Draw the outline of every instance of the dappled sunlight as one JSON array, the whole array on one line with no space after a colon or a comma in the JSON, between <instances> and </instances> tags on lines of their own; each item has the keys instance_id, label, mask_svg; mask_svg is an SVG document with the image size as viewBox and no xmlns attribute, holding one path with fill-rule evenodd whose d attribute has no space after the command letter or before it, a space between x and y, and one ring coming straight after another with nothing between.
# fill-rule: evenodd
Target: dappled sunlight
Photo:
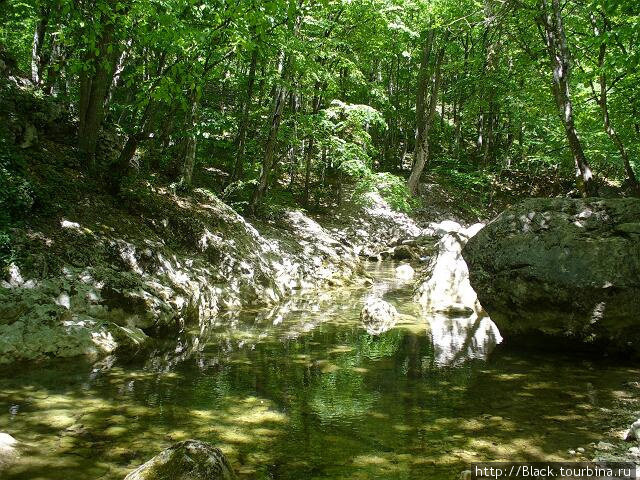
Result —
<instances>
[{"instance_id":1,"label":"dappled sunlight","mask_svg":"<svg viewBox=\"0 0 640 480\"><path fill-rule=\"evenodd\" d=\"M628 369L611 367L606 376L575 359L556 358L544 363L534 356L499 350L487 359L487 355L500 335L481 317L426 316L411 300L412 291L395 278L394 265L369 270L379 283L379 293L399 310L397 326L377 336L368 335L359 321L360 309L370 290L356 284L319 295L303 293L274 308L225 313L207 326L199 326L175 338L157 342L151 352L126 356L113 354L96 363L66 360L43 365L39 370L6 372L0 375L0 430L13 434L24 450L21 459L7 470L9 480L67 480L79 473L109 480L121 480L125 474L174 442L194 438L214 443L227 455L240 479L296 479L452 478L470 462L496 460L567 460L569 450L601 440L607 405L621 397L620 381L630 376Z\"/></svg>"}]
</instances>

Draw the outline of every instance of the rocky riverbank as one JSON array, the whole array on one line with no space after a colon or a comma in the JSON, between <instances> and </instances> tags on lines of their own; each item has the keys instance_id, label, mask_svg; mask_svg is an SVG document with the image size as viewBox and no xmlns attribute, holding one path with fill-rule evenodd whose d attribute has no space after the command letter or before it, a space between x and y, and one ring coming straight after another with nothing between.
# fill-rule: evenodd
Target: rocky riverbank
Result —
<instances>
[{"instance_id":1,"label":"rocky riverbank","mask_svg":"<svg viewBox=\"0 0 640 480\"><path fill-rule=\"evenodd\" d=\"M259 305L275 304L295 291L341 284L355 280L361 268L360 257L381 242L410 238L422 231L409 217L392 211L379 197L353 211L352 228L365 234L347 241L336 226L327 229L301 211L287 211L275 222L249 222L207 190L197 189L188 197L148 185L146 193L130 200L126 208L117 209L108 197L95 195L75 203L74 208L42 219L12 233L17 258L7 269L0 293L0 363L49 357L65 357L83 354L102 355L121 347L139 347L158 331L179 330L187 324L212 322L220 311ZM387 238L392 231L395 239Z\"/></svg>"}]
</instances>

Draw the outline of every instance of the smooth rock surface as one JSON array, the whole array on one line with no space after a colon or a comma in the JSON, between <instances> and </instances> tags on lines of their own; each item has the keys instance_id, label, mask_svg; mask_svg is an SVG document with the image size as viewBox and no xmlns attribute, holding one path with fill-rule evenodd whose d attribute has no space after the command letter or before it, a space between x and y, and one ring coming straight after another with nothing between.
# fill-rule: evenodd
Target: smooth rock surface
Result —
<instances>
[{"instance_id":1,"label":"smooth rock surface","mask_svg":"<svg viewBox=\"0 0 640 480\"><path fill-rule=\"evenodd\" d=\"M124 480L231 480L236 478L232 468L223 453L218 449L207 443L194 440L186 440L168 448L126 476Z\"/></svg>"},{"instance_id":2,"label":"smooth rock surface","mask_svg":"<svg viewBox=\"0 0 640 480\"><path fill-rule=\"evenodd\" d=\"M403 264L398 266L395 270L395 274L396 278L405 280L409 280L413 278L415 274L415 272L412 266L408 264Z\"/></svg>"},{"instance_id":3,"label":"smooth rock surface","mask_svg":"<svg viewBox=\"0 0 640 480\"><path fill-rule=\"evenodd\" d=\"M478 294L481 303L503 334L520 334L539 339L546 345L550 336L563 340L563 347L601 342L612 350L632 350L640 353L640 238L634 226L640 217L640 199L543 199L528 200L505 211L472 238L464 249L463 254L469 266L471 283Z\"/></svg>"},{"instance_id":4,"label":"smooth rock surface","mask_svg":"<svg viewBox=\"0 0 640 480\"><path fill-rule=\"evenodd\" d=\"M456 315L463 313L469 314L482 311L477 296L469 281L468 269L462 254L462 249L467 240L467 236L459 233L446 233L437 244L438 251L430 260L423 277L416 290L415 299L425 311L446 312Z\"/></svg>"}]
</instances>

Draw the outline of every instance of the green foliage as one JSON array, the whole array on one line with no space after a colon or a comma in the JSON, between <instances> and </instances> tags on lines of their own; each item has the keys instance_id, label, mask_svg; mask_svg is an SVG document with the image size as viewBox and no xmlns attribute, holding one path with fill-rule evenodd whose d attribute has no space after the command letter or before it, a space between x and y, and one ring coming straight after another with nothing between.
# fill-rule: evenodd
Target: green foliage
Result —
<instances>
[{"instance_id":1,"label":"green foliage","mask_svg":"<svg viewBox=\"0 0 640 480\"><path fill-rule=\"evenodd\" d=\"M388 202L390 206L396 210L407 213L412 212L419 204L419 199L411 196L405 180L399 176L386 172L369 172L357 182L354 192L354 196L356 200L366 198L366 194L370 192L377 192Z\"/></svg>"},{"instance_id":2,"label":"green foliage","mask_svg":"<svg viewBox=\"0 0 640 480\"><path fill-rule=\"evenodd\" d=\"M356 192L378 191L397 209L408 211L413 207L402 181L410 168L406 160L415 152L417 87L433 84L432 79L419 78L425 44L433 42L425 63L427 76L435 71L437 52L442 51L442 81L433 103L437 108L430 134L427 169L483 202L490 202L491 177L511 169L529 174L554 168L560 177L572 178L574 162L551 90L552 78L545 46L536 25L540 9L537 0L510 2L371 0L359 2L328 1L254 0L152 0L73 2L69 0L8 0L0 16L0 46L17 59L23 74L31 71L34 33L38 25L44 26L40 56L42 83L34 88L68 102L74 114L80 113L86 84L101 83L100 66L107 67L106 91L98 103L106 106L104 122L123 139L139 139L129 164L113 168L131 177L148 178L154 174L188 194L192 183L183 176L187 165L226 171L232 184L196 174L193 181L207 182L239 211L251 205L261 172L265 172L268 210L279 203L326 207L341 201L342 193L354 185ZM620 183L629 175L623 157L626 150L632 170L640 153L640 76L640 6L635 0L613 2L569 0L562 13L572 58L570 82L576 125L595 174ZM20 216L28 205L29 187L4 171L4 192L14 192L4 216ZM617 142L604 128L597 97L601 79L607 80L608 107ZM116 165L117 155L102 161L102 165ZM188 153L196 143L196 162Z\"/></svg>"},{"instance_id":3,"label":"green foliage","mask_svg":"<svg viewBox=\"0 0 640 480\"><path fill-rule=\"evenodd\" d=\"M34 198L31 183L25 178L24 171L24 162L16 159L16 157L4 153L0 153L0 228L5 228L11 223L23 218L31 209L34 203Z\"/></svg>"}]
</instances>

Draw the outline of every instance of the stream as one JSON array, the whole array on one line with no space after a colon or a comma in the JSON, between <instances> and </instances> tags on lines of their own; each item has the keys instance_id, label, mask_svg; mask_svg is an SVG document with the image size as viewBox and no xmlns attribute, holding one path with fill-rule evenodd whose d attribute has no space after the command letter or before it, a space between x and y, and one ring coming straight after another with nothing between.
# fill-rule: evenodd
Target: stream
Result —
<instances>
[{"instance_id":1,"label":"stream","mask_svg":"<svg viewBox=\"0 0 640 480\"><path fill-rule=\"evenodd\" d=\"M133 469L176 441L192 438L211 442L224 450L240 479L453 479L473 461L510 460L573 460L568 451L600 440L609 427L608 408L614 405L621 383L639 374L638 368L623 364L596 362L574 356L520 351L494 345L500 337L489 319L458 319L441 316L425 317L411 300L413 283L395 279L393 263L369 264L374 287L352 286L297 295L276 308L222 315L212 324L157 343L152 349L132 354L112 356L95 363L77 359L4 367L0 370L0 428L28 446L19 462L0 474L6 480L120 480ZM358 319L363 300L369 294L383 295L402 315L395 327L377 336L368 334Z\"/></svg>"}]
</instances>

